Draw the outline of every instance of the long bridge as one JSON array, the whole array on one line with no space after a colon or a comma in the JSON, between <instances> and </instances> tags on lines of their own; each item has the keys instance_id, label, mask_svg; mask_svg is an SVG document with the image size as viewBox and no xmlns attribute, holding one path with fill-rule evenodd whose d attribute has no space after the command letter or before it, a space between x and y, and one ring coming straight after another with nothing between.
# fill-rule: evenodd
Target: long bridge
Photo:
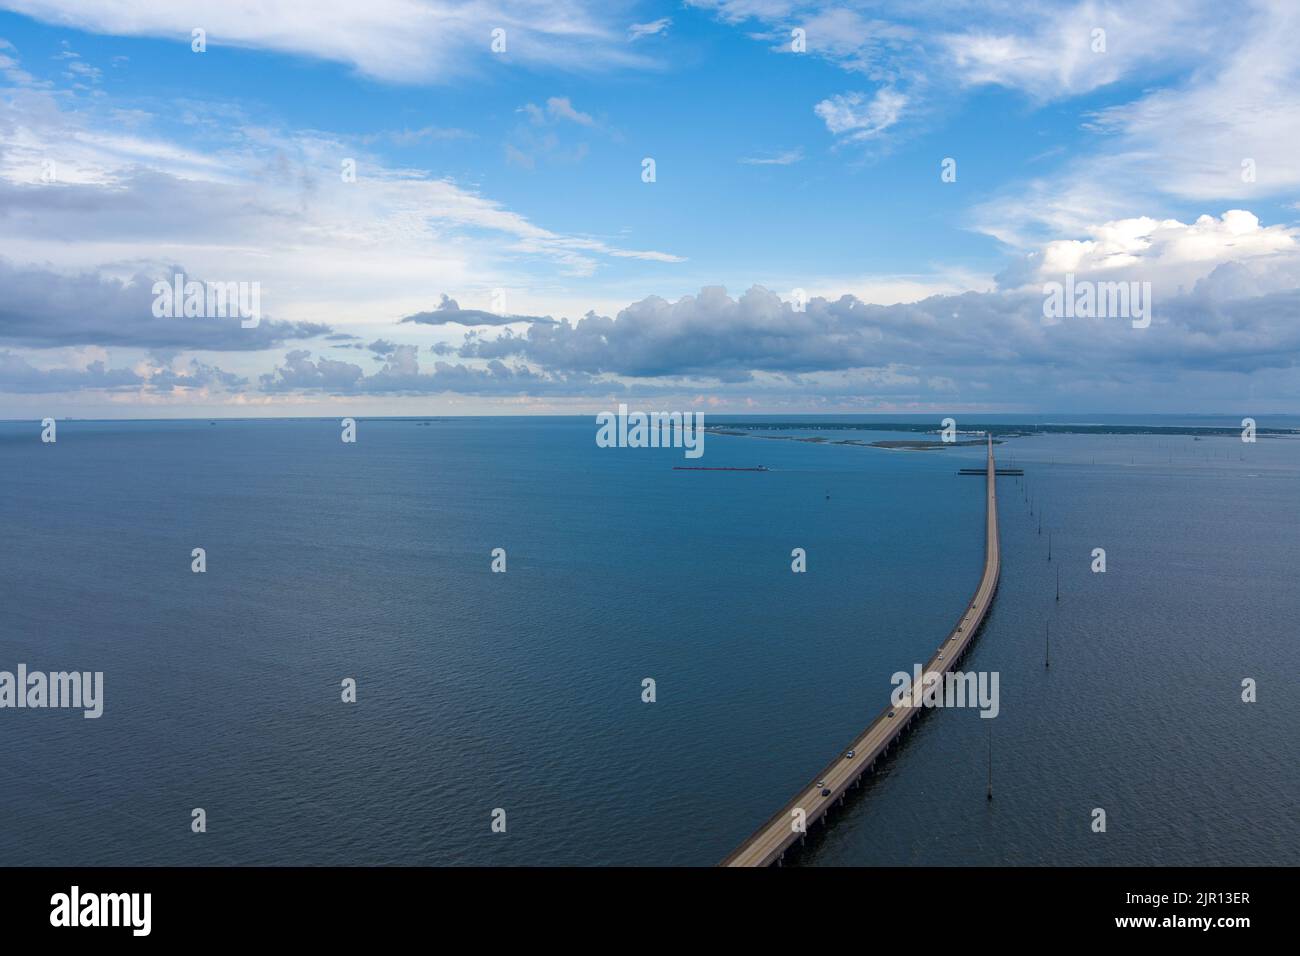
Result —
<instances>
[{"instance_id":1,"label":"long bridge","mask_svg":"<svg viewBox=\"0 0 1300 956\"><path fill-rule=\"evenodd\" d=\"M920 688L914 688L900 706L887 706L858 737L793 798L721 862L720 866L739 867L766 866L781 862L788 847L806 838L806 830L844 800L848 789L857 785L923 708ZM963 657L985 619L997 588L1000 570L1000 549L996 492L996 469L990 437L986 465L986 523L984 568L979 586L961 618L922 670L944 675Z\"/></svg>"}]
</instances>

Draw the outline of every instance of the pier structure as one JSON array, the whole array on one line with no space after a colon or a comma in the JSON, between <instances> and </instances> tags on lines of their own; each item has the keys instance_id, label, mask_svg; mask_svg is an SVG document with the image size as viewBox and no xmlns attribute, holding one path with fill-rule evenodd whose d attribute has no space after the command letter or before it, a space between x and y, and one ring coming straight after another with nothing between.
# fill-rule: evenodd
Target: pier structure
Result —
<instances>
[{"instance_id":1,"label":"pier structure","mask_svg":"<svg viewBox=\"0 0 1300 956\"><path fill-rule=\"evenodd\" d=\"M923 709L920 688L916 688L901 706L887 706L855 739L790 800L719 864L728 867L762 867L782 862L785 852L795 843L806 839L807 830L845 800L848 789L858 785ZM962 659L984 621L997 589L1000 571L1000 548L995 477L1001 473L996 467L990 437L984 473L986 477L986 517L984 566L979 585L956 625L924 666L923 673L938 672L940 679Z\"/></svg>"}]
</instances>

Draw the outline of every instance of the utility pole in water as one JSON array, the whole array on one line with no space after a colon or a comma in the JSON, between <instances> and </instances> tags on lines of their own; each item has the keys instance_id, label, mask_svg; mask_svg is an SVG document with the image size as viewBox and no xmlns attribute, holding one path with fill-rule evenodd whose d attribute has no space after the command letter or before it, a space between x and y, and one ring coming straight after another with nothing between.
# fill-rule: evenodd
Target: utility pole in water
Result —
<instances>
[{"instance_id":1,"label":"utility pole in water","mask_svg":"<svg viewBox=\"0 0 1300 956\"><path fill-rule=\"evenodd\" d=\"M991 741L991 723L988 732L988 773L987 796L987 800L991 801L993 797L992 782L992 764Z\"/></svg>"}]
</instances>

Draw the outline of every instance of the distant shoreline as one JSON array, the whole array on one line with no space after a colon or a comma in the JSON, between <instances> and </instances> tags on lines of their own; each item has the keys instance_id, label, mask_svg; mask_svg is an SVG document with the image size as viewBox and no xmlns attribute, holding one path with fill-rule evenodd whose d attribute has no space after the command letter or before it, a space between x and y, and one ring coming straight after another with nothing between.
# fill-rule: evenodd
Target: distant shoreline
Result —
<instances>
[{"instance_id":1,"label":"distant shoreline","mask_svg":"<svg viewBox=\"0 0 1300 956\"><path fill-rule=\"evenodd\" d=\"M1188 425L1050 424L1014 425L993 423L963 422L959 434L993 435L995 442L1000 438L1027 437L1043 434L1130 435L1222 437L1239 438L1242 432L1241 426L1194 426ZM934 423L881 422L832 422L788 423L784 422L754 423L747 423L706 425L706 432L743 437L757 437L830 443L830 439L815 437L790 438L786 436L756 435L756 431L879 431L937 434L942 430ZM1300 437L1300 429L1256 426L1255 434L1279 437ZM839 440L831 443L869 445L880 447L903 447L910 444L906 441L870 442ZM981 438L952 443L930 442L935 445L984 444ZM911 444L924 445L924 441Z\"/></svg>"},{"instance_id":2,"label":"distant shoreline","mask_svg":"<svg viewBox=\"0 0 1300 956\"><path fill-rule=\"evenodd\" d=\"M846 445L881 448L889 450L921 451L941 449L947 447L982 446L986 443L981 439L968 439L948 442L942 441L918 439L902 440L885 440L869 442L855 439L832 440L818 436L810 437L792 436L760 435L743 432L725 430L721 428L710 429L706 428L706 432L710 431L714 434L735 437L744 437L793 441L816 444ZM993 444L1005 443L1000 439L993 439Z\"/></svg>"}]
</instances>

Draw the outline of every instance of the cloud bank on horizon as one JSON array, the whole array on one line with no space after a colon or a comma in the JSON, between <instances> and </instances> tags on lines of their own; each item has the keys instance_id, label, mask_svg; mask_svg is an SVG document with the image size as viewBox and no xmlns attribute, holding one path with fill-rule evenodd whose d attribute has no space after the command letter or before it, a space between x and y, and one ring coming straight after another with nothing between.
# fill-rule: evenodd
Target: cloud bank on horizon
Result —
<instances>
[{"instance_id":1,"label":"cloud bank on horizon","mask_svg":"<svg viewBox=\"0 0 1300 956\"><path fill-rule=\"evenodd\" d=\"M1254 0L1228 25L1216 5L1201 2L970 4L693 0L684 6L651 3L397 2L377 4L267 2L256 18L211 2L0 0L0 419L80 415L284 414L579 411L638 396L734 411L1293 411L1300 344L1300 13L1292 4ZM1046 316L1045 288L1066 279L1090 298L1064 318ZM159 314L156 289L181 276L188 312ZM1106 308L1130 306L1129 292L1150 304L1148 326Z\"/></svg>"}]
</instances>

